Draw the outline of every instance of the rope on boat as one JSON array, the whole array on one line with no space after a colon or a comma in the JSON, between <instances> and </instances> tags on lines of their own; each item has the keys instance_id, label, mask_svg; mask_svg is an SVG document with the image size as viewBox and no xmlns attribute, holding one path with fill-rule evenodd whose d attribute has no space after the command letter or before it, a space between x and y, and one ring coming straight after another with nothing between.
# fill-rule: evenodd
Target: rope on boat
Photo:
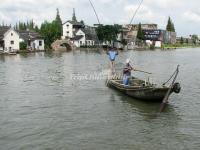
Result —
<instances>
[{"instance_id":1,"label":"rope on boat","mask_svg":"<svg viewBox=\"0 0 200 150\"><path fill-rule=\"evenodd\" d=\"M161 104L159 112L162 112L164 109L166 104L167 104L169 96L173 87L179 72L179 65L178 65L176 70L172 77L171 78L174 76L173 80L170 86L169 85L169 89L166 94Z\"/></svg>"},{"instance_id":2,"label":"rope on boat","mask_svg":"<svg viewBox=\"0 0 200 150\"><path fill-rule=\"evenodd\" d=\"M175 75L179 70L178 71L179 66L178 64L176 71L175 69L175 71L168 80L164 83L163 82L163 86L167 84Z\"/></svg>"}]
</instances>

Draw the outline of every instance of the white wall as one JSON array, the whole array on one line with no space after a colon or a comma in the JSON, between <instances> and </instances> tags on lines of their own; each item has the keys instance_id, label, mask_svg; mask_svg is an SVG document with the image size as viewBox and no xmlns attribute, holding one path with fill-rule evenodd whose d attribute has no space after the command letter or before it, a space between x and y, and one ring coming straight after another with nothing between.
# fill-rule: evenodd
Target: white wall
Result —
<instances>
[{"instance_id":1,"label":"white wall","mask_svg":"<svg viewBox=\"0 0 200 150\"><path fill-rule=\"evenodd\" d=\"M65 22L67 23L63 24L63 34L62 39L65 39L67 37L72 38L73 36L73 25L69 22Z\"/></svg>"},{"instance_id":2,"label":"white wall","mask_svg":"<svg viewBox=\"0 0 200 150\"><path fill-rule=\"evenodd\" d=\"M19 50L19 34L12 29L8 30L4 35L4 40L3 38L5 46L5 47L4 51L7 52L11 51L15 51ZM13 42L15 43L11 43L11 41Z\"/></svg>"},{"instance_id":3,"label":"white wall","mask_svg":"<svg viewBox=\"0 0 200 150\"><path fill-rule=\"evenodd\" d=\"M84 37L79 40L73 41L73 42L76 47L80 47L82 45L85 45L85 38ZM81 44L81 43L82 43L83 44Z\"/></svg>"},{"instance_id":4,"label":"white wall","mask_svg":"<svg viewBox=\"0 0 200 150\"><path fill-rule=\"evenodd\" d=\"M92 46L96 43L92 40L86 40L86 45L88 46Z\"/></svg>"},{"instance_id":5,"label":"white wall","mask_svg":"<svg viewBox=\"0 0 200 150\"><path fill-rule=\"evenodd\" d=\"M158 48L160 48L162 44L161 41L156 41L155 43L155 47Z\"/></svg>"},{"instance_id":6,"label":"white wall","mask_svg":"<svg viewBox=\"0 0 200 150\"><path fill-rule=\"evenodd\" d=\"M44 40L42 39L39 39L32 41L31 44L32 49L35 50L33 49L40 50L44 50ZM40 46L40 42L41 40L41 44Z\"/></svg>"},{"instance_id":7,"label":"white wall","mask_svg":"<svg viewBox=\"0 0 200 150\"><path fill-rule=\"evenodd\" d=\"M80 35L84 36L80 40L74 43L77 43L78 46L77 47L80 47L81 45L86 45L86 38L85 38L85 33L81 29L79 29L76 34L76 36L79 36ZM79 43L82 43L82 44ZM76 45L76 44L75 45Z\"/></svg>"}]
</instances>

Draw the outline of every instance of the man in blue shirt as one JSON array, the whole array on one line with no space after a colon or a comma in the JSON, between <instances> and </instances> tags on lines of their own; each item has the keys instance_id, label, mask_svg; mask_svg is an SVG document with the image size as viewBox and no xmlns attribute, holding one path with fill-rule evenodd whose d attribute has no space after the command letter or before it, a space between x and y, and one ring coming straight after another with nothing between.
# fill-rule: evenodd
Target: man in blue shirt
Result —
<instances>
[{"instance_id":1,"label":"man in blue shirt","mask_svg":"<svg viewBox=\"0 0 200 150\"><path fill-rule=\"evenodd\" d=\"M112 48L110 47L108 52L106 53L109 55L111 70L112 70L112 74L114 74L115 70L115 59L118 54L118 51L117 53L116 48Z\"/></svg>"}]
</instances>

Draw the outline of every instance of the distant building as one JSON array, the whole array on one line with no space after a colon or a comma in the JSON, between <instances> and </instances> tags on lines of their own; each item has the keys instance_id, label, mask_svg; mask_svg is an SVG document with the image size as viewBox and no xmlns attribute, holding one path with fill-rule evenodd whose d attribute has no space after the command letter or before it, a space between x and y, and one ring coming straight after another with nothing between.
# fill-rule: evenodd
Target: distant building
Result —
<instances>
[{"instance_id":1,"label":"distant building","mask_svg":"<svg viewBox=\"0 0 200 150\"><path fill-rule=\"evenodd\" d=\"M91 27L88 26L82 29L80 29L76 32L74 37L72 38L71 39L72 43L74 43L77 47L86 46L92 46L96 45L97 41L97 39L94 29Z\"/></svg>"},{"instance_id":2,"label":"distant building","mask_svg":"<svg viewBox=\"0 0 200 150\"><path fill-rule=\"evenodd\" d=\"M137 37L137 33L139 25L140 24L130 24L126 25L123 25L122 32L121 30L120 35L117 36L120 37L122 39L126 40L128 44L132 44L135 43ZM141 24L141 28L144 30L156 30L158 27L158 25L156 24Z\"/></svg>"},{"instance_id":3,"label":"distant building","mask_svg":"<svg viewBox=\"0 0 200 150\"><path fill-rule=\"evenodd\" d=\"M44 50L45 48L44 42L44 38L38 33L34 31L30 31L26 30L27 31L18 31L18 32L20 36L20 42L25 42L27 45L27 49L32 50Z\"/></svg>"},{"instance_id":4,"label":"distant building","mask_svg":"<svg viewBox=\"0 0 200 150\"><path fill-rule=\"evenodd\" d=\"M80 29L84 28L84 26L81 22L67 21L64 23L63 24L63 34L62 39L73 38L74 37L76 32Z\"/></svg>"},{"instance_id":5,"label":"distant building","mask_svg":"<svg viewBox=\"0 0 200 150\"><path fill-rule=\"evenodd\" d=\"M73 44L77 47L86 46L92 46L96 44L97 43L97 39L95 31L95 27L86 26L82 23L84 22L78 22L75 15L75 9L73 12L72 21L67 21L64 23L63 24L63 32L62 39L70 39Z\"/></svg>"},{"instance_id":6,"label":"distant building","mask_svg":"<svg viewBox=\"0 0 200 150\"><path fill-rule=\"evenodd\" d=\"M73 9L73 11L72 20L69 20L63 23L62 28L63 26L63 30L62 39L66 39L73 38L75 37L75 33L80 29L84 28L84 24L82 22L78 22L76 18L75 9Z\"/></svg>"},{"instance_id":7,"label":"distant building","mask_svg":"<svg viewBox=\"0 0 200 150\"><path fill-rule=\"evenodd\" d=\"M177 37L176 32L172 32L164 30L163 33L164 31L163 43L166 44L175 44L176 42L176 35Z\"/></svg>"},{"instance_id":8,"label":"distant building","mask_svg":"<svg viewBox=\"0 0 200 150\"><path fill-rule=\"evenodd\" d=\"M148 43L152 44L153 42L156 46L157 47L161 47L162 44L175 44L176 42L176 33L174 32L170 32L165 30L155 29L156 30L152 29L150 30L146 29L144 30L143 28L144 36L145 39L144 40Z\"/></svg>"},{"instance_id":9,"label":"distant building","mask_svg":"<svg viewBox=\"0 0 200 150\"><path fill-rule=\"evenodd\" d=\"M0 26L0 50L6 52L15 52L19 50L19 35L13 28L6 26Z\"/></svg>"},{"instance_id":10,"label":"distant building","mask_svg":"<svg viewBox=\"0 0 200 150\"><path fill-rule=\"evenodd\" d=\"M150 30L154 30L158 28L158 25L156 24L141 24L141 28L143 29ZM131 24L129 25L125 25L125 27L133 31L138 31L139 24Z\"/></svg>"}]
</instances>

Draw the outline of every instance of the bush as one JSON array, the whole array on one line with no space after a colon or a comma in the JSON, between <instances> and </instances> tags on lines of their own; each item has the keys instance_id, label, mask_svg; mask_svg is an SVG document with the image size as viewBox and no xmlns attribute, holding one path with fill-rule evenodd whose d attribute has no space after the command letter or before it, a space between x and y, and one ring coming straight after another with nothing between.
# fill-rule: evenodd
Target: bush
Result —
<instances>
[{"instance_id":1,"label":"bush","mask_svg":"<svg viewBox=\"0 0 200 150\"><path fill-rule=\"evenodd\" d=\"M153 44L151 44L150 47L151 50L154 50L155 49L155 45Z\"/></svg>"},{"instance_id":2,"label":"bush","mask_svg":"<svg viewBox=\"0 0 200 150\"><path fill-rule=\"evenodd\" d=\"M20 42L20 50L26 50L27 48L27 44L24 42Z\"/></svg>"}]
</instances>

